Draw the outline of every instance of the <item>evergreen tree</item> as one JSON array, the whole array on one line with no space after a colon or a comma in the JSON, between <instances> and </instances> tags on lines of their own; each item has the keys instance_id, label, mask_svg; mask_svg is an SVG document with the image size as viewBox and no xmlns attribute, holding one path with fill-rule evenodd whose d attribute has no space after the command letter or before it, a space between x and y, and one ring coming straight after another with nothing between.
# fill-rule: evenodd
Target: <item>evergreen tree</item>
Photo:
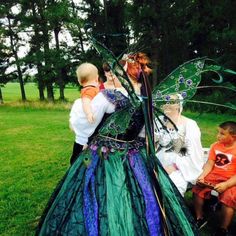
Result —
<instances>
[{"instance_id":1,"label":"evergreen tree","mask_svg":"<svg viewBox=\"0 0 236 236\"><path fill-rule=\"evenodd\" d=\"M9 46L11 53L10 55L13 60L13 62L9 64L16 67L16 70L20 86L22 101L26 101L26 96L24 86L23 75L21 65L22 63L20 59L18 54L19 48L24 40L23 39L20 35L19 20L17 17L17 14L13 13L12 7L16 5L15 1L11 1L11 2L1 6L1 16L3 21L2 26L3 37L8 38L9 42Z\"/></svg>"}]
</instances>

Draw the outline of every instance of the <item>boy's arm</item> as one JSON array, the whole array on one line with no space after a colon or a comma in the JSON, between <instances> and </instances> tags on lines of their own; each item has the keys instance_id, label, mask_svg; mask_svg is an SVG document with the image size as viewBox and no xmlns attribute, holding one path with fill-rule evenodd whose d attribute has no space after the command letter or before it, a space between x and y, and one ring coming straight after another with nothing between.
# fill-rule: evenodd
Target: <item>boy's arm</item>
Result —
<instances>
[{"instance_id":1,"label":"boy's arm","mask_svg":"<svg viewBox=\"0 0 236 236\"><path fill-rule=\"evenodd\" d=\"M213 168L215 163L216 162L212 160L208 160L203 167L203 171L199 177L198 177L197 181L201 181L204 182L205 175L206 177Z\"/></svg>"},{"instance_id":2,"label":"boy's arm","mask_svg":"<svg viewBox=\"0 0 236 236\"><path fill-rule=\"evenodd\" d=\"M236 186L236 174L233 176L228 180L226 182L228 186L228 188L234 186Z\"/></svg>"},{"instance_id":3,"label":"boy's arm","mask_svg":"<svg viewBox=\"0 0 236 236\"><path fill-rule=\"evenodd\" d=\"M95 118L92 111L91 104L91 99L89 97L85 97L83 98L82 99L82 103L83 111L84 111L87 118L89 122L89 123L93 123L95 120Z\"/></svg>"},{"instance_id":4,"label":"boy's arm","mask_svg":"<svg viewBox=\"0 0 236 236\"><path fill-rule=\"evenodd\" d=\"M232 176L231 178L224 182L222 182L218 184L216 184L214 189L218 192L221 193L225 191L227 189L231 187L236 186L236 175Z\"/></svg>"}]
</instances>

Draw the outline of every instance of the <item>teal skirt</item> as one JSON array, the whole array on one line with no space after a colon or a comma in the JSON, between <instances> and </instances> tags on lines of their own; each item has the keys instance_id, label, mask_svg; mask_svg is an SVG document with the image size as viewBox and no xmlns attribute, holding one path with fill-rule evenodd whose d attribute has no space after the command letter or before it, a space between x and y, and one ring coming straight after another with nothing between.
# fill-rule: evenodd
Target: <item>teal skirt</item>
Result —
<instances>
[{"instance_id":1,"label":"teal skirt","mask_svg":"<svg viewBox=\"0 0 236 236\"><path fill-rule=\"evenodd\" d=\"M93 143L83 152L69 169L67 173L58 186L50 200L39 225L36 235L72 235L70 236L85 235L93 236L100 235L125 236L140 235L194 235L191 225L186 218L186 222L182 224L188 233L186 234L182 226L174 219L180 215L168 217L168 212L163 212L163 206L159 202L170 204L165 199L165 195L158 194L163 188L154 184L159 182L156 178L154 181L152 172L148 166L148 159L143 142L137 141L129 143L106 142L106 140L98 140ZM168 177L163 173L161 179L169 181ZM171 208L171 212L175 215L175 208ZM173 218L176 226L172 224Z\"/></svg>"}]
</instances>

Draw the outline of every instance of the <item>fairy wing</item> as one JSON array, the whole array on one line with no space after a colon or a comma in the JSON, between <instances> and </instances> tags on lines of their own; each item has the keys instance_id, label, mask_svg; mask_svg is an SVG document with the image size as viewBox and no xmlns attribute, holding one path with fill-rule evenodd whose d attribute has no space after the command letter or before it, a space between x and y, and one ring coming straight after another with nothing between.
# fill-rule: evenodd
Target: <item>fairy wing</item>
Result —
<instances>
[{"instance_id":1,"label":"fairy wing","mask_svg":"<svg viewBox=\"0 0 236 236\"><path fill-rule=\"evenodd\" d=\"M223 82L222 73L227 73L236 74L233 70L226 69L216 64L213 60L204 57L202 58L197 58L186 62L181 65L173 71L159 84L154 88L153 93L153 97L154 105L158 107L162 104L168 102L170 98L170 95L178 93L181 94L185 101L191 102L195 102L211 104L228 107L234 109L236 107L232 104L223 104L209 103L206 101L195 101L191 99L195 94L198 89L213 87L217 87L227 89L236 92L236 88L230 84L229 86L224 85L218 86L199 86L202 79L202 74L208 72L213 72L218 74L219 80L212 79L215 83L219 84Z\"/></svg>"},{"instance_id":2,"label":"fairy wing","mask_svg":"<svg viewBox=\"0 0 236 236\"><path fill-rule=\"evenodd\" d=\"M125 133L125 132L129 126L132 114L138 109L140 108L141 104L140 100L136 94L130 81L123 67L119 62L120 59L115 56L112 51L108 49L105 45L100 42L93 36L92 32L92 28L88 27L87 26L86 33L92 45L96 50L103 60L107 62L110 67L112 72L117 76L123 87L127 91L128 95L128 99L123 101L123 109L119 109L115 112L108 118L104 122L102 126L98 131L100 135L110 136L116 137L117 135ZM103 92L107 99L113 103L112 100L115 99L117 104L118 99L123 99L118 94L116 90L116 92L111 90L112 91L103 91Z\"/></svg>"},{"instance_id":3,"label":"fairy wing","mask_svg":"<svg viewBox=\"0 0 236 236\"><path fill-rule=\"evenodd\" d=\"M197 87L201 80L201 73L204 67L206 58L198 58L184 63L177 68L166 77L159 85L154 88L153 93L153 99L156 100L164 100L164 101L168 100L168 95L172 94L179 93L185 98L190 98L195 94L196 90Z\"/></svg>"},{"instance_id":4,"label":"fairy wing","mask_svg":"<svg viewBox=\"0 0 236 236\"><path fill-rule=\"evenodd\" d=\"M112 51L108 49L105 45L100 42L93 36L91 28L87 28L86 31L88 37L91 43L96 50L103 59L104 60L108 63L112 71L118 78L122 85L128 93L129 95L131 104L136 107L140 105L140 101L136 94L132 85L123 67L124 66L119 63L119 59L114 55Z\"/></svg>"}]
</instances>

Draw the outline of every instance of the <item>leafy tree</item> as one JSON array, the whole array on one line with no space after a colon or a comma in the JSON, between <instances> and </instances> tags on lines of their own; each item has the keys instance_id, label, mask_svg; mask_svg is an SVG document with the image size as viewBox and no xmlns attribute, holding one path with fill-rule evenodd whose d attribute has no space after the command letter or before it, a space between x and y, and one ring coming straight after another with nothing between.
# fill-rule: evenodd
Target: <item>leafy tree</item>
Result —
<instances>
[{"instance_id":1,"label":"leafy tree","mask_svg":"<svg viewBox=\"0 0 236 236\"><path fill-rule=\"evenodd\" d=\"M148 52L152 59L154 68L157 68L157 74L154 73L154 80L157 82L177 66L187 60L200 56L208 56L218 60L221 64L234 65L231 69L235 67L235 16L234 18L235 1L228 0L226 1L215 1L211 0L207 1L198 0L190 1L176 1L164 0L160 1L148 0L135 0L130 1L127 18L133 32L134 41L137 41L137 51L141 48Z\"/></svg>"},{"instance_id":2,"label":"leafy tree","mask_svg":"<svg viewBox=\"0 0 236 236\"><path fill-rule=\"evenodd\" d=\"M4 32L0 31L0 104L4 103L3 102L3 96L1 88L2 87L8 82L9 77L6 76L6 69L7 71L9 61L8 56L8 49L3 43L3 39L2 35L3 33Z\"/></svg>"},{"instance_id":3,"label":"leafy tree","mask_svg":"<svg viewBox=\"0 0 236 236\"><path fill-rule=\"evenodd\" d=\"M63 56L63 52L61 49L59 34L63 29L64 28L65 30L65 24L70 21L69 7L69 3L67 0L63 0L59 1L51 0L52 1L48 1L47 13L48 21L53 32L54 33L55 43L56 46L54 52L54 57L53 63L55 70L57 79L56 80L57 84L59 85L60 93L60 99L63 100L65 99L64 94L65 81L63 80L63 76L65 72L64 68L65 64L65 62L62 56Z\"/></svg>"},{"instance_id":4,"label":"leafy tree","mask_svg":"<svg viewBox=\"0 0 236 236\"><path fill-rule=\"evenodd\" d=\"M18 51L20 46L21 46L21 42L24 40L20 37L20 29L18 29L19 23L19 21L16 16L17 15L12 12L12 6L16 5L13 1L9 3L7 3L3 6L1 6L1 14L3 22L2 25L3 26L2 31L4 35L4 37L9 39L10 43L8 44L10 44L9 49L10 47L11 55L10 55L13 59L13 63L12 61L11 66L14 65L16 66L16 69L20 86L22 101L26 101L26 96L24 87L23 76L21 65L21 61L18 55Z\"/></svg>"},{"instance_id":5,"label":"leafy tree","mask_svg":"<svg viewBox=\"0 0 236 236\"><path fill-rule=\"evenodd\" d=\"M64 100L64 88L67 82L76 83L75 68L78 64L84 61L90 61L101 68L102 60L89 43L85 33L85 24L91 24L96 38L114 52L116 56L127 51L131 52L144 51L151 57L153 70L153 85L160 82L166 75L184 61L200 56L207 56L215 59L221 64L233 69L236 67L235 60L236 51L235 42L236 33L234 11L236 2L232 0L220 1L210 0L206 1L198 0L186 1L160 0L132 0L128 1L122 0L89 0L85 1L67 0L22 0L18 1L14 0L0 6L0 13L2 28L2 36L10 41L1 41L1 53L6 53L6 47L11 46L7 56L2 55L1 60L8 60L8 65L3 62L5 69L0 68L0 73L5 76L6 68L13 65L17 66L15 71L7 77L12 79L16 73L22 89L24 84L23 78L26 74L28 68L34 68L37 72L35 77L38 84L40 100L44 100L44 89L47 89L47 99L53 101L54 97L53 89L54 83L60 87L60 99ZM22 43L29 46L29 50L24 58L18 56L18 50ZM19 14L11 12L12 6L17 7ZM68 43L63 40L65 36L72 38ZM23 40L22 35L28 35ZM232 83L234 78L230 78Z\"/></svg>"},{"instance_id":6,"label":"leafy tree","mask_svg":"<svg viewBox=\"0 0 236 236\"><path fill-rule=\"evenodd\" d=\"M25 0L20 3L22 3L21 20L22 26L24 29L28 28L32 28L32 34L30 40L29 38L29 43L30 49L28 53L24 59L25 63L29 65L30 69L36 67L33 65L36 65L37 72L36 76L36 80L38 84L39 94L39 98L41 101L45 99L44 93L45 83L43 77L44 72L43 69L43 65L44 55L42 49L43 41L42 43L42 38L40 22L40 18L38 12L38 8L35 0L29 1Z\"/></svg>"}]
</instances>

